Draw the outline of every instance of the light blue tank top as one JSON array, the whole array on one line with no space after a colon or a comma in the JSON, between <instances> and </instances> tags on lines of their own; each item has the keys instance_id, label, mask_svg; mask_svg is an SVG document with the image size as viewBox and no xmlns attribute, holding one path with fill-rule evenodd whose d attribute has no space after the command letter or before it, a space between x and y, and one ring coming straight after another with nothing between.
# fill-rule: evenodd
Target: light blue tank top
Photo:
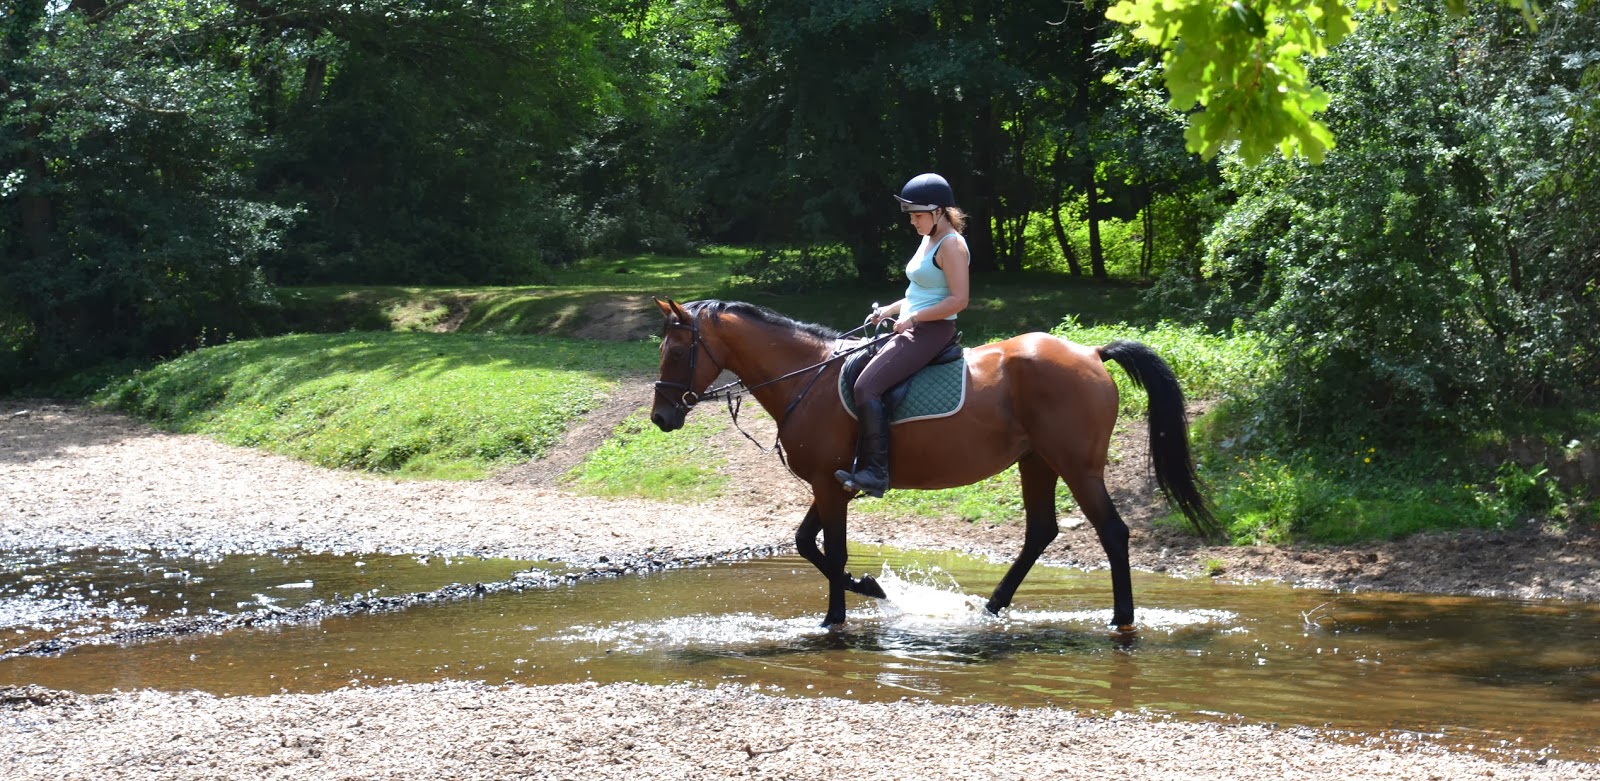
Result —
<instances>
[{"instance_id":1,"label":"light blue tank top","mask_svg":"<svg viewBox=\"0 0 1600 781\"><path fill-rule=\"evenodd\" d=\"M921 255L914 255L907 265L906 274L910 282L905 295L910 311L907 316L937 304L951 295L945 273L934 263L936 252L946 239L956 236L965 244L964 238L955 233L948 233ZM946 320L955 320L956 316L952 315Z\"/></svg>"}]
</instances>

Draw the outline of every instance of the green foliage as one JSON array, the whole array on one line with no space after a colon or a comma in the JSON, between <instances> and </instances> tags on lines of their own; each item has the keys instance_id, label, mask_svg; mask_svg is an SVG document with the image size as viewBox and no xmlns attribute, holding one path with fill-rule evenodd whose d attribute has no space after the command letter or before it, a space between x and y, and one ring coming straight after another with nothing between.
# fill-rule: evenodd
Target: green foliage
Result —
<instances>
[{"instance_id":1,"label":"green foliage","mask_svg":"<svg viewBox=\"0 0 1600 781\"><path fill-rule=\"evenodd\" d=\"M1457 450L1437 442L1433 448L1391 449L1375 437L1352 436L1348 442L1319 444L1279 450L1259 436L1237 401L1212 412L1196 426L1197 459L1233 541L1238 544L1347 543L1377 539L1397 539L1422 531L1465 528L1503 528L1514 520L1486 492L1469 484L1472 468L1464 463L1441 462L1439 454Z\"/></svg>"},{"instance_id":2,"label":"green foliage","mask_svg":"<svg viewBox=\"0 0 1600 781\"><path fill-rule=\"evenodd\" d=\"M94 400L135 414L172 430L208 434L228 443L268 449L326 467L364 470L410 477L477 478L493 467L540 456L559 441L569 422L601 400L620 376L647 373L655 357L635 343L596 343L562 340L448 335L368 333L320 336L297 335L205 348L110 384Z\"/></svg>"},{"instance_id":3,"label":"green foliage","mask_svg":"<svg viewBox=\"0 0 1600 781\"><path fill-rule=\"evenodd\" d=\"M1349 6L1338 0L1266 0L1250 4L1237 0L1229 4L1203 0L1120 0L1107 13L1108 18L1133 26L1135 36L1163 49L1162 59L1174 109L1182 111L1198 104L1203 109L1192 115L1185 135L1189 149L1208 158L1232 144L1247 161L1255 164L1277 147L1285 157L1300 154L1318 163L1335 140L1326 126L1311 117L1327 107L1330 95L1310 82L1302 58L1322 56L1355 28ZM1358 0L1359 8L1371 8L1375 0Z\"/></svg>"},{"instance_id":4,"label":"green foliage","mask_svg":"<svg viewBox=\"0 0 1600 781\"><path fill-rule=\"evenodd\" d=\"M273 129L277 142L263 160L261 180L276 199L305 205L288 248L270 260L275 279L286 282L359 281L382 283L516 283L536 278L544 265L569 262L588 250L583 241L585 207L560 182L575 162L563 159L575 140L594 134L609 85L598 37L613 30L602 20L558 4L454 4L381 0L353 5L331 16L310 8L259 22L275 45L253 52L260 58L258 120Z\"/></svg>"},{"instance_id":5,"label":"green foliage","mask_svg":"<svg viewBox=\"0 0 1600 781\"><path fill-rule=\"evenodd\" d=\"M1564 521L1573 519L1579 501L1559 483L1543 463L1529 467L1508 461L1501 464L1496 473L1493 484L1497 491L1497 507L1503 512L1521 517L1532 515L1556 518Z\"/></svg>"},{"instance_id":6,"label":"green foliage","mask_svg":"<svg viewBox=\"0 0 1600 781\"><path fill-rule=\"evenodd\" d=\"M1563 161L1594 142L1573 130L1569 118L1594 100L1592 49L1600 39L1596 19L1553 10L1535 40L1509 12L1489 11L1468 19L1449 19L1429 10L1408 10L1371 20L1321 64L1320 77L1339 97L1328 110L1329 122L1349 140L1320 167L1287 161L1227 169L1240 200L1209 238L1207 269L1221 285L1212 312L1241 318L1269 338L1269 349L1282 368L1282 382L1262 388L1254 407L1262 426L1284 440L1348 438L1352 431L1402 441L1432 426L1467 431L1527 404L1593 397L1600 344L1600 307L1594 293L1597 203L1589 186L1559 172Z\"/></svg>"},{"instance_id":7,"label":"green foliage","mask_svg":"<svg viewBox=\"0 0 1600 781\"><path fill-rule=\"evenodd\" d=\"M249 93L242 73L195 54L210 43L203 32L223 23L229 7L219 3L156 0L117 7L91 17L70 8L5 17L7 56L0 68L0 292L0 392L21 381L57 376L105 359L161 354L195 344L205 333L249 332L252 312L271 303L258 266L261 256L275 246L293 210L272 205L251 192L251 157L260 147L249 131Z\"/></svg>"},{"instance_id":8,"label":"green foliage","mask_svg":"<svg viewBox=\"0 0 1600 781\"><path fill-rule=\"evenodd\" d=\"M683 429L670 433L662 432L649 421L647 412L641 411L628 416L613 432L611 436L565 476L566 483L576 490L594 495L612 497L635 497L684 503L702 502L717 498L728 485L729 477L716 471L727 462L706 441L725 427L718 418L704 415L689 420Z\"/></svg>"},{"instance_id":9,"label":"green foliage","mask_svg":"<svg viewBox=\"0 0 1600 781\"><path fill-rule=\"evenodd\" d=\"M1322 58L1357 28L1353 11L1397 10L1397 0L1271 0L1219 2L1212 0L1120 0L1107 11L1107 18L1133 26L1132 34L1161 49L1165 80L1175 109L1185 111L1198 104L1200 110L1191 115L1185 137L1190 150L1209 158L1226 148L1234 148L1248 163L1256 164L1276 149L1287 159L1301 154L1315 164L1334 146L1334 132L1312 116L1329 107L1330 94L1311 80L1305 61ZM1530 27L1535 27L1535 0L1506 0L1506 5L1519 9ZM1466 13L1466 0L1453 0L1447 4L1456 16Z\"/></svg>"},{"instance_id":10,"label":"green foliage","mask_svg":"<svg viewBox=\"0 0 1600 781\"><path fill-rule=\"evenodd\" d=\"M728 284L732 286L749 286L763 291L777 293L802 293L854 279L855 268L847 251L841 247L808 247L799 250L767 249L759 252L732 267Z\"/></svg>"}]
</instances>

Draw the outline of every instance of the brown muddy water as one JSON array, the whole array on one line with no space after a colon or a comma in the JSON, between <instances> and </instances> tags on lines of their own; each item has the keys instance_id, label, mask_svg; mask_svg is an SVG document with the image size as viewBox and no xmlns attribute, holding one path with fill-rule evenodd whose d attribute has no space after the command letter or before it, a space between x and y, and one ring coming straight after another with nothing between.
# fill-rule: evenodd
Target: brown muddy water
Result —
<instances>
[{"instance_id":1,"label":"brown muddy water","mask_svg":"<svg viewBox=\"0 0 1600 781\"><path fill-rule=\"evenodd\" d=\"M249 695L454 679L539 684L584 681L747 685L776 693L881 701L902 699L1150 713L1307 726L1395 744L1422 742L1499 754L1600 761L1600 605L1376 593L1347 594L1135 574L1139 630L1131 640L1107 633L1110 593L1106 573L1037 567L1004 617L986 616L981 605L1005 566L960 555L857 548L851 570L878 574L889 600L852 599L849 625L833 632L818 628L826 587L814 569L796 556L705 566L288 625L73 648L59 655L0 658L0 686L33 684L88 693L149 688ZM61 555L30 570L9 564L0 575L0 637L96 631L110 621L145 620L185 610L259 610L261 598L302 602L376 590L395 593L508 576L529 563L377 557L277 556L217 560L215 567L101 552ZM6 626L29 613L28 601L93 608L81 621ZM67 592L63 572L92 573Z\"/></svg>"}]
</instances>

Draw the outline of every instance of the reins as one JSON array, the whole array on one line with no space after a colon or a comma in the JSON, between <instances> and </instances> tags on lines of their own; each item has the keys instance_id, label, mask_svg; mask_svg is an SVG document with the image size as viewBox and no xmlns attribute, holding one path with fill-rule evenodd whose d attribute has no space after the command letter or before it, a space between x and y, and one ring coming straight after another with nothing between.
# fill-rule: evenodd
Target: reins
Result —
<instances>
[{"instance_id":1,"label":"reins","mask_svg":"<svg viewBox=\"0 0 1600 781\"><path fill-rule=\"evenodd\" d=\"M680 397L672 401L673 405L687 411L703 401L724 400L735 428L764 453L776 452L785 469L789 468L781 444L781 436L783 425L826 370L829 365L851 354L879 344L896 335L890 332L832 354L822 361L753 385L746 385L744 380L736 377L734 381L708 390L701 394L696 394L685 384L657 380L655 386L658 393L665 389L682 390ZM814 374L800 391L792 398L778 421L773 446L764 446L743 428L738 419L744 396L758 389L790 379L814 370ZM691 348L688 377L692 382L699 352L703 349L720 372L727 371L701 338L698 326L699 316L697 312L687 325L680 322L669 323L669 327L686 328L691 331ZM841 339L868 328L868 323L839 335Z\"/></svg>"}]
</instances>

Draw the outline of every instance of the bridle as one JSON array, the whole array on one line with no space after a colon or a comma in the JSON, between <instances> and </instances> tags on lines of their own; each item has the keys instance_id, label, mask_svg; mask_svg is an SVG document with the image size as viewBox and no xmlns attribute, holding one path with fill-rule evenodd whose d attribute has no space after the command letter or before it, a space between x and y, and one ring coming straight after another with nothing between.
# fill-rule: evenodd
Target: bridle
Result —
<instances>
[{"instance_id":1,"label":"bridle","mask_svg":"<svg viewBox=\"0 0 1600 781\"><path fill-rule=\"evenodd\" d=\"M658 380L653 384L658 395L665 391L679 391L678 397L674 397L670 394L665 397L673 407L686 413L702 400L714 399L727 394L729 388L742 384L742 382L731 383L708 391L703 394L696 394L688 384ZM689 352L687 379L691 384L696 376L697 360L700 351L704 350L707 356L717 368L719 377L725 369L701 337L698 322L699 316L696 312L690 316L689 324L685 324L677 318L668 323L668 328L688 329L691 333Z\"/></svg>"}]
</instances>

